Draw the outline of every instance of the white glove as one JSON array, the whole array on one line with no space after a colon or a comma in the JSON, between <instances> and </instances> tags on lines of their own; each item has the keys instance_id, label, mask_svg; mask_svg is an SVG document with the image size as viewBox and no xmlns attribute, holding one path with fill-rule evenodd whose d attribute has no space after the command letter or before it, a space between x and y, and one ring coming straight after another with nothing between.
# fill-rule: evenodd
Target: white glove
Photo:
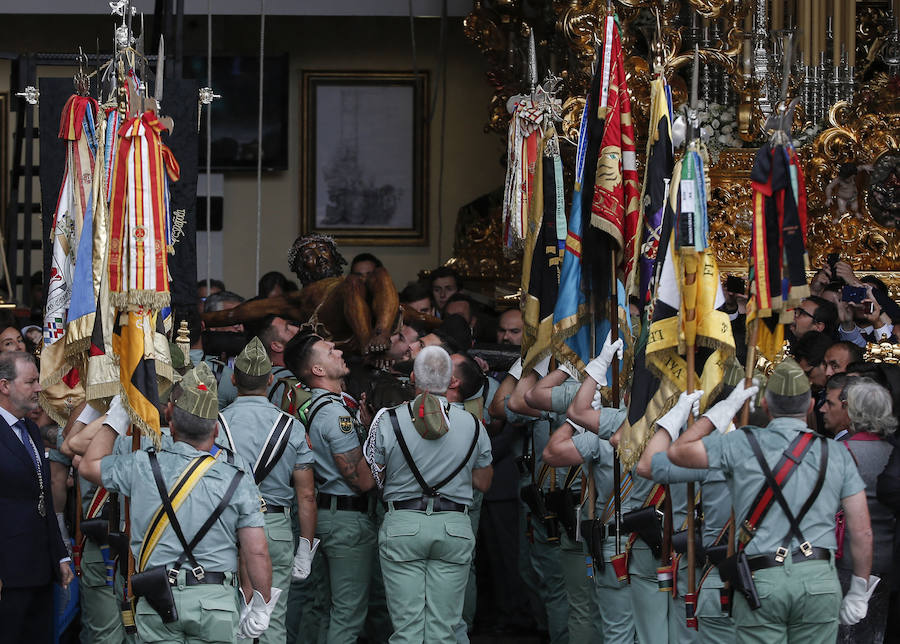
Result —
<instances>
[{"instance_id":1,"label":"white glove","mask_svg":"<svg viewBox=\"0 0 900 644\"><path fill-rule=\"evenodd\" d=\"M522 359L520 358L509 368L508 374L518 381L521 378L522 370Z\"/></svg>"},{"instance_id":2,"label":"white glove","mask_svg":"<svg viewBox=\"0 0 900 644\"><path fill-rule=\"evenodd\" d=\"M249 611L249 604L246 600L243 590L243 588L239 588L239 591L241 599L241 608L239 616L239 625L243 623L245 618ZM243 637L239 635L239 637L243 639Z\"/></svg>"},{"instance_id":3,"label":"white glove","mask_svg":"<svg viewBox=\"0 0 900 644\"><path fill-rule=\"evenodd\" d=\"M548 355L533 366L533 370L542 378L548 376L549 370L550 356Z\"/></svg>"},{"instance_id":4,"label":"white glove","mask_svg":"<svg viewBox=\"0 0 900 644\"><path fill-rule=\"evenodd\" d=\"M603 408L601 389L599 385L595 391L591 404L591 408L594 410L599 410Z\"/></svg>"},{"instance_id":5,"label":"white glove","mask_svg":"<svg viewBox=\"0 0 900 644\"><path fill-rule=\"evenodd\" d=\"M119 395L115 395L112 399L104 424L110 427L121 436L125 436L131 421Z\"/></svg>"},{"instance_id":6,"label":"white glove","mask_svg":"<svg viewBox=\"0 0 900 644\"><path fill-rule=\"evenodd\" d=\"M238 637L243 638L252 639L260 637L268 627L271 615L280 596L282 591L278 588L272 587L270 593L270 600L266 603L259 591L254 591L252 598L248 606L248 610L244 617L240 623Z\"/></svg>"},{"instance_id":7,"label":"white glove","mask_svg":"<svg viewBox=\"0 0 900 644\"><path fill-rule=\"evenodd\" d=\"M585 369L585 373L596 381L599 385L604 386L608 385L607 376L607 372L614 357L622 358L623 354L623 343L620 337L612 343L609 333L599 355L592 359Z\"/></svg>"},{"instance_id":8,"label":"white glove","mask_svg":"<svg viewBox=\"0 0 900 644\"><path fill-rule=\"evenodd\" d=\"M879 577L870 575L868 580L854 575L851 580L850 587L842 602L839 614L840 625L854 625L866 617L869 599L880 581Z\"/></svg>"},{"instance_id":9,"label":"white glove","mask_svg":"<svg viewBox=\"0 0 900 644\"><path fill-rule=\"evenodd\" d=\"M566 421L573 429L575 434L582 434L586 431L585 428L569 419L566 419Z\"/></svg>"},{"instance_id":10,"label":"white glove","mask_svg":"<svg viewBox=\"0 0 900 644\"><path fill-rule=\"evenodd\" d=\"M700 399L704 392L701 390L696 390L692 393L682 392L679 397L674 407L659 419L657 420L657 424L668 432L672 441L676 440L681 430L686 423L692 412L695 417L699 414L699 409Z\"/></svg>"},{"instance_id":11,"label":"white glove","mask_svg":"<svg viewBox=\"0 0 900 644\"><path fill-rule=\"evenodd\" d=\"M314 538L311 545L308 539L300 537L297 550L293 561L292 570L292 578L299 581L307 578L310 573L313 559L320 542L319 538Z\"/></svg>"},{"instance_id":12,"label":"white glove","mask_svg":"<svg viewBox=\"0 0 900 644\"><path fill-rule=\"evenodd\" d=\"M75 421L87 425L104 414L97 410L89 404L87 403Z\"/></svg>"},{"instance_id":13,"label":"white glove","mask_svg":"<svg viewBox=\"0 0 900 644\"><path fill-rule=\"evenodd\" d=\"M758 392L759 387L755 384L745 389L745 383L742 379L725 400L721 401L706 411L703 415L708 418L718 431L722 432L726 431L734 417L743 405L745 401L753 397Z\"/></svg>"},{"instance_id":14,"label":"white glove","mask_svg":"<svg viewBox=\"0 0 900 644\"><path fill-rule=\"evenodd\" d=\"M577 380L578 378L577 371L572 367L566 363L560 363L557 368L565 373L570 377Z\"/></svg>"}]
</instances>

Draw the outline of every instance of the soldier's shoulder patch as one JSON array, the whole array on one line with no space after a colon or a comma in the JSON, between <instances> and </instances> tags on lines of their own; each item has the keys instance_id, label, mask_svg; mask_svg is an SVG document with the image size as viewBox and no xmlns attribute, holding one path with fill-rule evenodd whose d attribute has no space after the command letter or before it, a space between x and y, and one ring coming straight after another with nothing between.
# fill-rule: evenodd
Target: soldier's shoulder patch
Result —
<instances>
[{"instance_id":1,"label":"soldier's shoulder patch","mask_svg":"<svg viewBox=\"0 0 900 644\"><path fill-rule=\"evenodd\" d=\"M339 428L343 433L348 434L353 431L353 424L351 416L339 416Z\"/></svg>"}]
</instances>

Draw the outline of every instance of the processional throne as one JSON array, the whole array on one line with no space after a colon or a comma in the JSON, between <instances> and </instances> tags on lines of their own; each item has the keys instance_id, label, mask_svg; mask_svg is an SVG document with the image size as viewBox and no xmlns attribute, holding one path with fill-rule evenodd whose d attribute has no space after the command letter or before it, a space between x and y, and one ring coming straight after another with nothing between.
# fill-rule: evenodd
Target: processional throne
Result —
<instances>
[{"instance_id":1,"label":"processional throne","mask_svg":"<svg viewBox=\"0 0 900 644\"><path fill-rule=\"evenodd\" d=\"M793 4L770 0L648 0L584 1L477 0L465 21L465 34L489 62L488 81L496 89L488 107L486 130L505 137L508 123L507 99L526 90L527 39L534 34L539 68L564 79L556 96L562 103L561 136L575 140L594 61L595 35L610 4L619 17L638 140L639 174L646 142L652 59L661 65L672 87L675 110L685 103L693 49L698 46L701 63L702 126L708 130L712 162L710 170L710 235L723 275L747 273L752 206L750 173L756 148L767 137L763 123L777 106L786 35L803 43L804 51L794 53L789 96L802 99L792 127L806 176L808 199L808 249L812 268L823 265L827 253L837 253L863 274L875 274L889 285L892 296L900 298L900 34L887 2L846 2L842 39L839 47L837 17L791 16ZM518 261L503 255L499 202L486 196L477 207L464 208L457 223L454 254L449 261L476 290L515 294ZM857 208L843 210L826 202L826 189L847 163L864 170L856 177ZM575 145L564 148L564 167L572 173ZM809 43L802 37L812 31Z\"/></svg>"}]
</instances>

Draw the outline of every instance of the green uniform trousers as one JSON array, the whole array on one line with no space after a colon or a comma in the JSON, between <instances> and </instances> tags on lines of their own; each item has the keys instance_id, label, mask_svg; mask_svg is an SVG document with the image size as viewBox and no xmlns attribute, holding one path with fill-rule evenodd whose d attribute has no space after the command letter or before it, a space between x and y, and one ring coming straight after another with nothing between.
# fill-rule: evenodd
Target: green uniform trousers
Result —
<instances>
[{"instance_id":1,"label":"green uniform trousers","mask_svg":"<svg viewBox=\"0 0 900 644\"><path fill-rule=\"evenodd\" d=\"M837 636L838 618L842 597L842 593L833 562L820 560L803 562L792 562L789 558L782 566L755 571L753 575L762 606L757 611L751 611L741 593L734 593L734 618L738 642L774 644L785 643L813 643L834 642Z\"/></svg>"},{"instance_id":2,"label":"green uniform trousers","mask_svg":"<svg viewBox=\"0 0 900 644\"><path fill-rule=\"evenodd\" d=\"M635 626L632 608L631 589L627 584L618 580L613 565L608 559L614 552L614 538L608 538L604 543L604 552L607 560L602 568L594 561L594 576L593 580L598 606L598 612L602 637L605 644L635 644Z\"/></svg>"},{"instance_id":3,"label":"green uniform trousers","mask_svg":"<svg viewBox=\"0 0 900 644\"><path fill-rule=\"evenodd\" d=\"M696 612L698 618L699 628L697 641L706 644L717 644L721 642L730 642L735 640L735 628L733 619L728 615L727 611L722 611L720 592L721 582L717 570L713 569L698 592ZM701 575L698 569L698 580Z\"/></svg>"},{"instance_id":4,"label":"green uniform trousers","mask_svg":"<svg viewBox=\"0 0 900 644\"><path fill-rule=\"evenodd\" d=\"M391 510L386 514L379 536L379 550L389 611L395 630L390 639L391 644L406 643L455 644L454 627L461 621L465 589L475 541L468 515L457 512L426 512L407 510Z\"/></svg>"},{"instance_id":5,"label":"green uniform trousers","mask_svg":"<svg viewBox=\"0 0 900 644\"><path fill-rule=\"evenodd\" d=\"M313 560L310 574L306 579L292 583L292 596L289 606L287 619L289 624L296 614L296 629L291 633L294 637L293 642L297 644L324 644L327 634L331 599L328 570L321 545ZM292 605L294 601L298 602Z\"/></svg>"},{"instance_id":6,"label":"green uniform trousers","mask_svg":"<svg viewBox=\"0 0 900 644\"><path fill-rule=\"evenodd\" d=\"M259 639L260 644L286 644L286 615L289 593L294 552L293 547L293 535L290 523L290 515L283 512L265 513L265 528L272 570L272 586L283 590L271 616L269 626Z\"/></svg>"},{"instance_id":7,"label":"green uniform trousers","mask_svg":"<svg viewBox=\"0 0 900 644\"><path fill-rule=\"evenodd\" d=\"M106 567L98 546L86 538L81 562L80 591L81 625L80 641L86 644L101 642L105 644L119 644L125 640L125 633L120 611L119 602L113 586L106 585Z\"/></svg>"},{"instance_id":8,"label":"green uniform trousers","mask_svg":"<svg viewBox=\"0 0 900 644\"><path fill-rule=\"evenodd\" d=\"M462 618L464 623L457 626L457 638L460 644L466 644L468 640L467 633L474 625L477 603L477 589L475 563L473 554L466 587ZM473 489L473 501L469 508L469 517L473 532L477 541L483 497L483 493Z\"/></svg>"},{"instance_id":9,"label":"green uniform trousers","mask_svg":"<svg viewBox=\"0 0 900 644\"><path fill-rule=\"evenodd\" d=\"M596 604L593 584L587 576L584 551L581 543L571 540L565 532L561 529L560 546L560 559L568 602L568 626L569 640L574 643L591 643L600 641L599 622L596 617L598 608Z\"/></svg>"},{"instance_id":10,"label":"green uniform trousers","mask_svg":"<svg viewBox=\"0 0 900 644\"><path fill-rule=\"evenodd\" d=\"M388 610L380 561L380 557L375 556L372 566L372 578L369 591L369 599L367 615L364 628L368 644L387 644L393 630ZM380 502L375 505L375 529L378 534L386 512Z\"/></svg>"},{"instance_id":11,"label":"green uniform trousers","mask_svg":"<svg viewBox=\"0 0 900 644\"><path fill-rule=\"evenodd\" d=\"M632 547L629 558L630 585L632 606L637 640L641 644L654 644L660 641L661 635L669 632L668 616L669 610L669 595L659 591L657 573L659 561L654 558L648 546L638 539Z\"/></svg>"},{"instance_id":12,"label":"green uniform trousers","mask_svg":"<svg viewBox=\"0 0 900 644\"><path fill-rule=\"evenodd\" d=\"M540 580L539 591L546 607L549 634L551 644L567 644L569 640L568 626L569 608L567 592L562 570L560 547L558 542L552 543L547 541L547 532L543 522L532 516L532 524L533 542L531 550L531 561Z\"/></svg>"},{"instance_id":13,"label":"green uniform trousers","mask_svg":"<svg viewBox=\"0 0 900 644\"><path fill-rule=\"evenodd\" d=\"M346 510L332 510L320 509L318 513L316 536L321 540L316 559L321 558L326 567L331 596L328 631L325 641L329 644L347 644L363 634L363 628L368 610L369 590L376 551L376 533L373 520L368 513ZM301 633L301 637L306 637L305 633Z\"/></svg>"},{"instance_id":14,"label":"green uniform trousers","mask_svg":"<svg viewBox=\"0 0 900 644\"><path fill-rule=\"evenodd\" d=\"M525 611L531 613L538 630L547 631L548 627L546 607L541 596L541 584L532 562L531 552L533 545L528 534L528 509L524 503L518 502L518 536L517 569L524 586L525 592L528 598L528 605Z\"/></svg>"},{"instance_id":15,"label":"green uniform trousers","mask_svg":"<svg viewBox=\"0 0 900 644\"><path fill-rule=\"evenodd\" d=\"M207 584L188 587L183 585L184 571L179 576L179 585L172 587L173 594L179 620L166 625L145 599L138 600L135 617L139 642L162 642L179 644L234 642L239 624L238 594L236 588L229 584Z\"/></svg>"}]
</instances>

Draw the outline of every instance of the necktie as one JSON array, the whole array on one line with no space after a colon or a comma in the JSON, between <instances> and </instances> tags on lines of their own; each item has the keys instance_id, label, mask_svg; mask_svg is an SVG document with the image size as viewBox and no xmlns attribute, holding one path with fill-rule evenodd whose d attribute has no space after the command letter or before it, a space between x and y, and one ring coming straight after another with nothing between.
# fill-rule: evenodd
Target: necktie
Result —
<instances>
[{"instance_id":1,"label":"necktie","mask_svg":"<svg viewBox=\"0 0 900 644\"><path fill-rule=\"evenodd\" d=\"M24 447L35 466L36 470L40 469L39 463L36 459L36 455L24 419L19 419L13 426L22 441Z\"/></svg>"}]
</instances>

